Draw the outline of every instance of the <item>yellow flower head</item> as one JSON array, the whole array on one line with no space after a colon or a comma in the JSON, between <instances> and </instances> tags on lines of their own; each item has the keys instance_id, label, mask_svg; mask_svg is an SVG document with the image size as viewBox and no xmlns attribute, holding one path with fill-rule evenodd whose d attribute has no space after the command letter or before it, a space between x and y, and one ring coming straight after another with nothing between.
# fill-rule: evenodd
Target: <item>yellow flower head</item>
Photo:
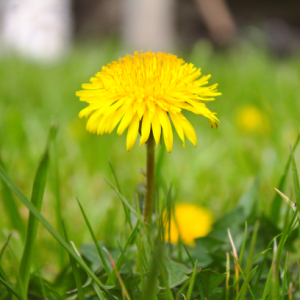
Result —
<instances>
[{"instance_id":1,"label":"yellow flower head","mask_svg":"<svg viewBox=\"0 0 300 300\"><path fill-rule=\"evenodd\" d=\"M202 101L214 100L214 96L220 95L216 90L217 83L211 86L205 86L208 82L210 75L200 77L201 73L200 69L195 68L193 64L188 64L173 54L155 53L150 52L144 53L135 52L133 56L128 55L110 63L90 79L91 83L81 85L85 90L75 93L81 100L90 104L80 112L79 117L88 117L87 131L101 135L105 133L110 134L119 122L117 132L120 136L128 126L127 141L127 151L131 150L137 138L139 130L141 134L140 146L147 142L151 131L157 144L159 143L162 127L165 144L168 152L172 152L173 135L170 117L178 134L185 147L185 135L196 147L197 143L195 130L182 113L182 108L197 114L201 114L207 117L212 127L217 124L218 120L214 113L209 110Z\"/></svg>"},{"instance_id":2,"label":"yellow flower head","mask_svg":"<svg viewBox=\"0 0 300 300\"><path fill-rule=\"evenodd\" d=\"M248 106L243 106L238 109L237 111L236 118L236 122L239 128L242 132L249 133L265 133L269 131L269 121L268 116L264 114L261 110L256 107L252 105L246 105Z\"/></svg>"},{"instance_id":3,"label":"yellow flower head","mask_svg":"<svg viewBox=\"0 0 300 300\"><path fill-rule=\"evenodd\" d=\"M182 242L190 246L195 246L195 239L201 237L205 236L211 231L213 222L213 215L208 209L191 204L183 203L175 205L175 222L173 217L171 217L170 230L170 240L173 244L177 244L179 237L179 233ZM169 231L169 224L166 225L165 232L165 239L168 240L169 236L168 229ZM163 215L166 216L166 210Z\"/></svg>"}]
</instances>

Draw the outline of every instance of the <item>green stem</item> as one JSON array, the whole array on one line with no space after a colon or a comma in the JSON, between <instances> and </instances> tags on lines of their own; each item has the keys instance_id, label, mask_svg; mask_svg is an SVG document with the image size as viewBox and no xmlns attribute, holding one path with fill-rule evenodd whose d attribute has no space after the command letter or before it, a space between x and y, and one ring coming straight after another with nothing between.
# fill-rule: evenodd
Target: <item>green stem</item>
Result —
<instances>
[{"instance_id":1,"label":"green stem","mask_svg":"<svg viewBox=\"0 0 300 300\"><path fill-rule=\"evenodd\" d=\"M153 209L154 197L155 175L155 143L154 138L152 133L151 131L149 138L147 142L147 157L146 178L146 191L145 195L144 212L144 220L146 224L151 225L151 220Z\"/></svg>"}]
</instances>

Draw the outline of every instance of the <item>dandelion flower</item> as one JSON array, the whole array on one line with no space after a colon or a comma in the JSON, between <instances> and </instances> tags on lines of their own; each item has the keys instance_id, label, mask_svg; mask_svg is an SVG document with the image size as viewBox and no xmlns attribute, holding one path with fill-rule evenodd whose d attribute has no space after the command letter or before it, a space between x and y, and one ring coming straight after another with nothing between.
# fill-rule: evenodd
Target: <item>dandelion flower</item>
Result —
<instances>
[{"instance_id":1,"label":"dandelion flower","mask_svg":"<svg viewBox=\"0 0 300 300\"><path fill-rule=\"evenodd\" d=\"M152 131L157 146L162 133L168 153L172 151L173 135L170 119L185 147L185 135L196 147L197 141L195 130L182 113L183 109L205 116L212 127L218 124L218 118L206 106L203 101L213 101L215 96L220 95L216 90L217 84L206 86L211 75L201 76L201 70L172 54L160 53L156 54L150 51L145 53L136 52L132 55L128 55L110 63L90 79L91 84L82 84L83 89L75 94L90 105L80 112L79 117L88 117L86 128L90 133L96 133L100 136L104 133L110 134L118 124L117 134L121 135L128 127L127 140L127 151L131 150L140 132L140 146L146 143Z\"/></svg>"},{"instance_id":2,"label":"dandelion flower","mask_svg":"<svg viewBox=\"0 0 300 300\"><path fill-rule=\"evenodd\" d=\"M245 133L267 133L269 130L269 121L268 116L263 113L260 109L252 105L241 106L237 111L236 118L236 122L240 130Z\"/></svg>"},{"instance_id":3,"label":"dandelion flower","mask_svg":"<svg viewBox=\"0 0 300 300\"><path fill-rule=\"evenodd\" d=\"M174 244L178 243L179 235L182 242L190 246L195 246L195 239L197 238L206 236L212 229L213 217L212 213L208 209L191 204L186 203L176 204L174 213L175 219L171 216L170 231L170 241ZM169 224L166 225L165 232L165 239L169 241ZM166 210L164 214L166 214Z\"/></svg>"}]
</instances>

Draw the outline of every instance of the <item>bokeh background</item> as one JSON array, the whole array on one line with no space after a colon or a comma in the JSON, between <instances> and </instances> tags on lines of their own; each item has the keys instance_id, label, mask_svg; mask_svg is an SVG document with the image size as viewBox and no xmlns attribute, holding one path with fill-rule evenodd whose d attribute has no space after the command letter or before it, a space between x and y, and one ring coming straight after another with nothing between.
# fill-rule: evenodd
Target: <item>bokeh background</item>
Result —
<instances>
[{"instance_id":1,"label":"bokeh background","mask_svg":"<svg viewBox=\"0 0 300 300\"><path fill-rule=\"evenodd\" d=\"M259 182L258 209L268 215L276 186L283 172L289 153L289 144L296 140L300 124L300 6L298 1L260 0L251 1L223 0L43 0L5 0L0 3L0 156L9 174L26 195L30 195L38 161L45 146L50 125L54 122L59 128L51 162L42 214L57 228L60 221L56 207L61 206L62 217L72 232L70 236L77 245L91 241L74 196L80 198L99 240L114 244L114 236L119 235L124 222L121 203L103 178L113 180L108 161L114 166L124 194L130 202L143 190L143 176L139 169L145 166L145 148L136 146L127 154L125 143L126 135L118 136L116 132L100 137L87 133L85 127L86 121L78 118L79 111L85 107L74 94L105 64L135 50L171 52L202 69L203 75L212 74L210 84L217 83L222 96L207 104L209 109L217 113L220 123L219 129L211 129L206 118L186 113L197 133L198 148L188 143L185 149L176 134L172 154L167 154L164 146L157 147L157 156L163 163L160 172L161 186L166 189L172 182L175 201L196 203L210 208L216 219L234 207L241 197L255 182ZM58 262L58 247L45 230L40 227L37 247L50 249L36 252L37 265L47 262L45 268L54 273ZM9 216L9 207L0 193L0 245L16 226ZM24 223L28 215L27 209L14 199ZM22 236L14 232L12 245L22 245ZM286 194L290 195L292 180L288 180ZM300 165L300 152L296 151L296 159ZM18 256L23 247L15 247Z\"/></svg>"}]
</instances>

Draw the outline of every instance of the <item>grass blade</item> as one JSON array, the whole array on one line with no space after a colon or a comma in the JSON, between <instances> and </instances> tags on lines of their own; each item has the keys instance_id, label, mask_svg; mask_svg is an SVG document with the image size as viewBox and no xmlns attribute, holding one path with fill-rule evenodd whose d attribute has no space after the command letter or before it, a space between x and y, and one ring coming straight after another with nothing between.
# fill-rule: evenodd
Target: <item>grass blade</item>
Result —
<instances>
[{"instance_id":1,"label":"grass blade","mask_svg":"<svg viewBox=\"0 0 300 300\"><path fill-rule=\"evenodd\" d=\"M95 235L93 231L90 223L79 200L76 196L76 199L80 208L80 209L85 221L91 235L97 250L102 263L108 277L109 277L111 273L110 272L109 268L104 257L102 249L100 247Z\"/></svg>"},{"instance_id":2,"label":"grass blade","mask_svg":"<svg viewBox=\"0 0 300 300\"><path fill-rule=\"evenodd\" d=\"M79 300L85 300L84 295L82 287L82 284L78 268L75 261L72 256L73 255L69 255L74 277L75 281L77 287L78 295ZM63 222L62 221L62 226L64 233L66 242L70 245L70 242Z\"/></svg>"},{"instance_id":3,"label":"grass blade","mask_svg":"<svg viewBox=\"0 0 300 300\"><path fill-rule=\"evenodd\" d=\"M270 216L271 220L273 220L274 224L277 224L278 221L280 216L280 212L282 204L282 200L280 196L277 194L276 194L272 202ZM285 167L284 173L281 178L277 188L281 191L285 188L284 187L286 180L288 172L292 158L292 155L290 155ZM293 150L296 150L298 144L300 140L300 132L294 145Z\"/></svg>"},{"instance_id":4,"label":"grass blade","mask_svg":"<svg viewBox=\"0 0 300 300\"><path fill-rule=\"evenodd\" d=\"M126 221L129 225L131 229L133 228L131 220L130 215L128 208L124 202L122 200L122 205L125 213ZM122 195L122 194L119 182L115 171L109 159L108 158L108 162L114 178L115 180L118 192Z\"/></svg>"},{"instance_id":5,"label":"grass blade","mask_svg":"<svg viewBox=\"0 0 300 300\"><path fill-rule=\"evenodd\" d=\"M300 204L300 190L299 179L296 164L293 152L293 149L291 145L290 144L291 156L292 165L293 175L293 179L295 194L295 196L297 204L297 210L299 210Z\"/></svg>"},{"instance_id":6,"label":"grass blade","mask_svg":"<svg viewBox=\"0 0 300 300\"><path fill-rule=\"evenodd\" d=\"M56 227L57 229L59 234L63 236L62 220L61 203L60 182L60 177L59 166L57 149L57 145L56 134L53 140L52 147L50 151L52 164L52 181L51 179L52 185L53 193L55 197L55 207ZM65 253L63 249L64 248L59 247L57 251L59 251L60 266L63 268L65 259Z\"/></svg>"},{"instance_id":7,"label":"grass blade","mask_svg":"<svg viewBox=\"0 0 300 300\"><path fill-rule=\"evenodd\" d=\"M9 243L10 239L12 235L11 233L10 233L5 243L1 249L0 252L0 263L1 261L1 260L6 249Z\"/></svg>"},{"instance_id":8,"label":"grass blade","mask_svg":"<svg viewBox=\"0 0 300 300\"><path fill-rule=\"evenodd\" d=\"M50 224L40 213L35 207L15 184L8 176L4 170L0 166L0 178L2 178L10 189L11 189L20 200L39 220L49 232L61 245L69 253L70 253L77 262L95 282L106 291L111 287L104 286L101 282L81 258L79 258L75 252L65 241L55 230Z\"/></svg>"},{"instance_id":9,"label":"grass blade","mask_svg":"<svg viewBox=\"0 0 300 300\"><path fill-rule=\"evenodd\" d=\"M195 280L197 273L197 266L198 262L197 259L194 265L194 269L191 277L190 282L188 289L186 300L190 300L192 296L193 287L194 287Z\"/></svg>"},{"instance_id":10,"label":"grass blade","mask_svg":"<svg viewBox=\"0 0 300 300\"><path fill-rule=\"evenodd\" d=\"M5 209L9 219L11 223L12 228L13 228L19 232L24 242L26 233L24 223L22 219L17 206L14 198L11 192L3 180L1 180L2 184L2 196L4 209ZM2 161L0 157L0 167L1 165L4 170L5 168L4 164Z\"/></svg>"},{"instance_id":11,"label":"grass blade","mask_svg":"<svg viewBox=\"0 0 300 300\"><path fill-rule=\"evenodd\" d=\"M246 265L245 272L246 278L250 272L250 271L252 267L253 261L253 257L255 246L257 235L258 230L259 226L259 221L256 221L254 227L253 233L251 238L250 245L247 262Z\"/></svg>"},{"instance_id":12,"label":"grass blade","mask_svg":"<svg viewBox=\"0 0 300 300\"><path fill-rule=\"evenodd\" d=\"M110 159L108 159L108 162L114 178L116 183L117 188L120 193L122 193L118 179L115 171L111 163Z\"/></svg>"},{"instance_id":13,"label":"grass blade","mask_svg":"<svg viewBox=\"0 0 300 300\"><path fill-rule=\"evenodd\" d=\"M277 248L276 239L274 242L274 246L273 263L271 269L272 273L272 277L270 287L270 299L275 300L279 300L280 296L279 287L279 271L277 268L277 262L276 264L277 256Z\"/></svg>"},{"instance_id":14,"label":"grass blade","mask_svg":"<svg viewBox=\"0 0 300 300\"><path fill-rule=\"evenodd\" d=\"M100 300L106 300L106 298L103 294L102 292L99 288L95 283L93 283L93 287L97 295Z\"/></svg>"},{"instance_id":15,"label":"grass blade","mask_svg":"<svg viewBox=\"0 0 300 300\"><path fill-rule=\"evenodd\" d=\"M16 299L22 300L22 298L14 288L2 279L0 277L0 283L1 283L13 294L18 298Z\"/></svg>"},{"instance_id":16,"label":"grass blade","mask_svg":"<svg viewBox=\"0 0 300 300\"><path fill-rule=\"evenodd\" d=\"M271 289L272 280L273 276L274 268L274 264L276 264L275 269L276 272L278 272L281 260L281 257L284 245L289 235L292 231L297 223L295 223L296 219L298 222L297 215L298 211L296 210L290 219L289 225L285 227L281 236L280 242L276 251L276 259L273 259L272 265L269 271L262 298L262 300L266 300L268 296Z\"/></svg>"},{"instance_id":17,"label":"grass blade","mask_svg":"<svg viewBox=\"0 0 300 300\"><path fill-rule=\"evenodd\" d=\"M105 180L113 190L114 190L121 200L126 206L135 216L136 217L138 217L138 215L134 208L130 205L123 195L118 191L108 179L105 179Z\"/></svg>"},{"instance_id":18,"label":"grass blade","mask_svg":"<svg viewBox=\"0 0 300 300\"><path fill-rule=\"evenodd\" d=\"M205 300L205 299L202 288L200 280L200 278L196 277L196 281L198 288L200 296L200 300ZM187 254L192 265L195 267L195 264L192 258L185 245L183 245L184 248Z\"/></svg>"},{"instance_id":19,"label":"grass blade","mask_svg":"<svg viewBox=\"0 0 300 300\"><path fill-rule=\"evenodd\" d=\"M22 295L25 300L27 299L28 286L29 282L31 265L33 260L35 242L36 240L39 222L39 220L30 211L28 222L25 244L20 264L19 273L19 287L22 292ZM46 149L40 161L36 174L34 182L32 194L31 198L31 202L37 210L39 212L40 212L43 200L43 197L46 183L47 173L49 158L49 149L47 144Z\"/></svg>"},{"instance_id":20,"label":"grass blade","mask_svg":"<svg viewBox=\"0 0 300 300\"><path fill-rule=\"evenodd\" d=\"M134 242L136 238L137 233L138 231L139 223L138 221L134 229L131 233L124 247L122 252L117 261L116 266L117 270L120 270L124 260L124 255L127 250L128 246ZM112 285L113 285L116 278L116 276L115 269L110 275L107 281L107 284Z\"/></svg>"},{"instance_id":21,"label":"grass blade","mask_svg":"<svg viewBox=\"0 0 300 300\"><path fill-rule=\"evenodd\" d=\"M229 284L230 278L230 256L228 252L226 254L226 259L227 257L226 262L226 277L225 290L226 288L225 294L226 300L229 300L230 292L230 288Z\"/></svg>"},{"instance_id":22,"label":"grass blade","mask_svg":"<svg viewBox=\"0 0 300 300\"><path fill-rule=\"evenodd\" d=\"M284 300L285 294L285 288L287 280L287 266L288 258L288 254L287 252L286 257L284 269L283 281L282 285L281 300Z\"/></svg>"},{"instance_id":23,"label":"grass blade","mask_svg":"<svg viewBox=\"0 0 300 300\"><path fill-rule=\"evenodd\" d=\"M105 247L105 252L106 252L109 258L114 271L118 279L119 283L121 287L123 297L128 300L132 300L131 299L128 293L125 285L120 275L116 265L111 255L107 249Z\"/></svg>"},{"instance_id":24,"label":"grass blade","mask_svg":"<svg viewBox=\"0 0 300 300\"><path fill-rule=\"evenodd\" d=\"M239 256L240 265L241 263L242 265L242 261L245 248L247 236L247 232L248 228L247 225L247 221L245 221L245 227L243 241L241 249Z\"/></svg>"},{"instance_id":25,"label":"grass blade","mask_svg":"<svg viewBox=\"0 0 300 300\"><path fill-rule=\"evenodd\" d=\"M232 252L232 255L236 265L238 268L244 280L242 287L237 296L236 300L240 300L245 299L247 288L248 287L253 300L255 300L255 297L249 284L250 281L254 275L258 267L257 265L246 277L245 275L241 268L235 255ZM246 293L245 291L246 289Z\"/></svg>"}]
</instances>

